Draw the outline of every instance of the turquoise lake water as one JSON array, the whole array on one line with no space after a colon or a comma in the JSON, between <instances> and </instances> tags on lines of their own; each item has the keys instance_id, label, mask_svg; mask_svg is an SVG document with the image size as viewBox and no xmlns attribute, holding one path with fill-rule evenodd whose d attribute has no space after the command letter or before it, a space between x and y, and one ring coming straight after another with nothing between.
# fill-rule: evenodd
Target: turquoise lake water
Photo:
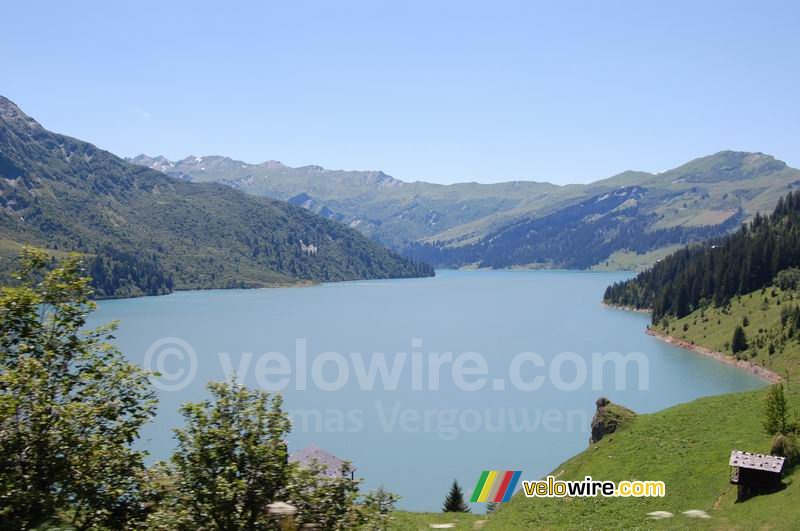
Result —
<instances>
[{"instance_id":1,"label":"turquoise lake water","mask_svg":"<svg viewBox=\"0 0 800 531\"><path fill-rule=\"evenodd\" d=\"M703 396L757 388L765 383L748 372L671 346L644 334L649 316L605 308L599 303L606 285L631 276L625 273L545 271L439 271L436 278L338 283L305 288L181 292L167 296L101 302L90 325L120 319L116 345L137 364L143 364L150 348L149 365L163 372L159 385L182 388L159 391L160 404L156 420L147 426L142 444L155 459L167 459L173 446L172 428L180 425L179 404L206 398L205 383L223 379L232 366L250 387L286 384L281 392L295 425L289 441L292 452L313 443L354 463L366 489L382 485L402 496L401 509L438 511L454 477L460 480L468 497L483 470L522 470L522 480L539 478L587 446L595 400L602 395L644 414ZM593 367L593 353L642 353L647 365L644 379L636 362L629 362L619 381L612 364ZM387 379L378 370L370 384L370 362L386 360ZM189 349L194 351L197 362L192 379ZM543 381L537 389L529 389L537 376Z\"/></svg>"}]
</instances>

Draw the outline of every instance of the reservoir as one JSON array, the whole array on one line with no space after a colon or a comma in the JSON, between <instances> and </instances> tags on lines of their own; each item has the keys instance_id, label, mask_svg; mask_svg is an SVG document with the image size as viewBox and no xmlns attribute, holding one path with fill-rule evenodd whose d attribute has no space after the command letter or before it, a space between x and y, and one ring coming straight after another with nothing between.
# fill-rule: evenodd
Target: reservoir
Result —
<instances>
[{"instance_id":1,"label":"reservoir","mask_svg":"<svg viewBox=\"0 0 800 531\"><path fill-rule=\"evenodd\" d=\"M606 286L631 274L573 271L438 271L435 278L349 282L298 288L178 292L169 296L103 301L90 317L90 326L120 319L115 345L134 362L160 371L164 376L155 380L160 400L157 418L146 426L141 443L153 459L167 459L174 445L172 429L181 425L180 403L208 398L205 383L235 374L249 386L281 391L294 425L289 438L290 452L314 444L354 464L366 490L382 485L401 496L400 509L438 511L453 479L459 479L468 498L482 470L521 470L523 479L538 479L587 446L596 399L603 395L640 413L653 412L703 396L754 389L766 383L746 371L669 345L644 333L650 316L602 307L600 302Z\"/></svg>"}]
</instances>

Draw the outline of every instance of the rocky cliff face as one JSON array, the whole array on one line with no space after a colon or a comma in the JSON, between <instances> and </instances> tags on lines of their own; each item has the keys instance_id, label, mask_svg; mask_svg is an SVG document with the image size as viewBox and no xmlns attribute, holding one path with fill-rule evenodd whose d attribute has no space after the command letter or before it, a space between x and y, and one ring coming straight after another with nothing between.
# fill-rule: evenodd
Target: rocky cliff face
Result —
<instances>
[{"instance_id":1,"label":"rocky cliff face","mask_svg":"<svg viewBox=\"0 0 800 531\"><path fill-rule=\"evenodd\" d=\"M597 410L592 420L591 431L590 444L595 444L605 436L615 432L629 425L636 415L633 411L623 406L612 404L608 398L602 397L596 401Z\"/></svg>"}]
</instances>

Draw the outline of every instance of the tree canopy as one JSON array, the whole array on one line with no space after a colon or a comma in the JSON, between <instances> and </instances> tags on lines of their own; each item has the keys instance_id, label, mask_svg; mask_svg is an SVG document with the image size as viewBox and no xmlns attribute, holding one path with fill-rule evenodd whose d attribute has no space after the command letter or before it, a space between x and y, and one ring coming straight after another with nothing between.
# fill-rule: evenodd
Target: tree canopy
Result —
<instances>
[{"instance_id":1,"label":"tree canopy","mask_svg":"<svg viewBox=\"0 0 800 531\"><path fill-rule=\"evenodd\" d=\"M0 464L1 519L8 525L22 529L34 528L56 520L65 509L69 523L77 527L127 528L144 518L148 489L142 451L131 448L141 427L154 413L155 399L144 371L129 362L108 343L115 324L84 332L86 315L94 306L90 299L89 279L84 276L79 258L73 255L53 267L48 256L42 252L28 249L21 256L22 269L15 274L16 286L3 288L0 297Z\"/></svg>"},{"instance_id":2,"label":"tree canopy","mask_svg":"<svg viewBox=\"0 0 800 531\"><path fill-rule=\"evenodd\" d=\"M773 213L768 216L756 215L751 223L744 225L735 233L677 251L631 280L615 283L606 290L604 300L608 303L651 310L654 323L665 316L682 317L707 304L723 305L737 295L748 293L773 283L780 272L800 265L800 189L780 199ZM781 283L794 283L795 273L781 274Z\"/></svg>"}]
</instances>

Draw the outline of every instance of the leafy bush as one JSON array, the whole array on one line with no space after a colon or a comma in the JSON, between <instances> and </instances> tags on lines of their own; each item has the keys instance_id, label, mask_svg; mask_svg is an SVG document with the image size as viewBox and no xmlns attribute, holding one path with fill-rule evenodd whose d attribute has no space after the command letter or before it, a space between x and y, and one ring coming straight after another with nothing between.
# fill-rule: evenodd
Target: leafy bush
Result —
<instances>
[{"instance_id":1,"label":"leafy bush","mask_svg":"<svg viewBox=\"0 0 800 531\"><path fill-rule=\"evenodd\" d=\"M800 458L800 448L795 435L790 435L778 434L773 440L771 451L770 450L771 455L781 456L785 457L785 469L787 470L793 468L797 463Z\"/></svg>"},{"instance_id":2,"label":"leafy bush","mask_svg":"<svg viewBox=\"0 0 800 531\"><path fill-rule=\"evenodd\" d=\"M786 269L779 272L776 277L775 283L780 289L785 291L792 290L797 290L800 286L800 268L795 267Z\"/></svg>"},{"instance_id":3,"label":"leafy bush","mask_svg":"<svg viewBox=\"0 0 800 531\"><path fill-rule=\"evenodd\" d=\"M773 435L777 434L782 435L788 434L792 429L789 420L789 414L787 402L785 396L783 384L776 384L771 386L765 398L764 413L764 428L768 435Z\"/></svg>"},{"instance_id":4,"label":"leafy bush","mask_svg":"<svg viewBox=\"0 0 800 531\"><path fill-rule=\"evenodd\" d=\"M175 431L178 444L170 464L160 462L148 469L143 464L145 453L131 448L143 424L153 416L157 400L147 381L148 374L126 360L121 353L108 344L114 324L85 332L86 314L96 306L88 297L91 291L78 255L54 264L45 252L27 249L19 259L23 269L15 275L18 284L0 291L0 506L0 528L29 529L54 526L84 529L248 529L273 529L278 524L267 511L267 504L281 500L297 508L296 523L316 525L324 529L385 528L398 497L382 489L369 494L359 503L359 480L353 479L349 462L335 475L316 464L304 468L288 462L287 438L291 423L282 408L282 398L232 382L208 384L212 399L182 406L186 426Z\"/></svg>"},{"instance_id":5,"label":"leafy bush","mask_svg":"<svg viewBox=\"0 0 800 531\"><path fill-rule=\"evenodd\" d=\"M291 428L288 416L282 410L282 400L280 396L271 397L263 391L252 391L232 381L228 383L211 382L208 386L214 400L186 404L180 409L186 421L185 427L176 430L177 448L172 458L177 478L177 494L190 505L191 527L212 527L229 530L262 528L267 524L266 505L278 500L277 496L285 489L289 470L287 449L285 438Z\"/></svg>"},{"instance_id":6,"label":"leafy bush","mask_svg":"<svg viewBox=\"0 0 800 531\"><path fill-rule=\"evenodd\" d=\"M136 527L144 518L151 493L143 463L144 452L133 450L131 446L143 424L153 415L156 401L147 381L147 375L106 342L115 328L114 324L85 332L86 313L95 307L89 299L88 279L81 276L82 266L77 256L71 256L50 270L50 259L44 252L27 249L20 258L22 269L15 275L17 286L3 288L0 297L0 464L0 518L5 528L29 529L59 521L66 515L67 522L74 527L117 529Z\"/></svg>"},{"instance_id":7,"label":"leafy bush","mask_svg":"<svg viewBox=\"0 0 800 531\"><path fill-rule=\"evenodd\" d=\"M400 496L387 490L383 486L379 486L378 488L365 494L363 502L363 507L367 512L369 520L369 528L380 529L385 529L391 520L391 514L395 509L396 503L400 500Z\"/></svg>"}]
</instances>

